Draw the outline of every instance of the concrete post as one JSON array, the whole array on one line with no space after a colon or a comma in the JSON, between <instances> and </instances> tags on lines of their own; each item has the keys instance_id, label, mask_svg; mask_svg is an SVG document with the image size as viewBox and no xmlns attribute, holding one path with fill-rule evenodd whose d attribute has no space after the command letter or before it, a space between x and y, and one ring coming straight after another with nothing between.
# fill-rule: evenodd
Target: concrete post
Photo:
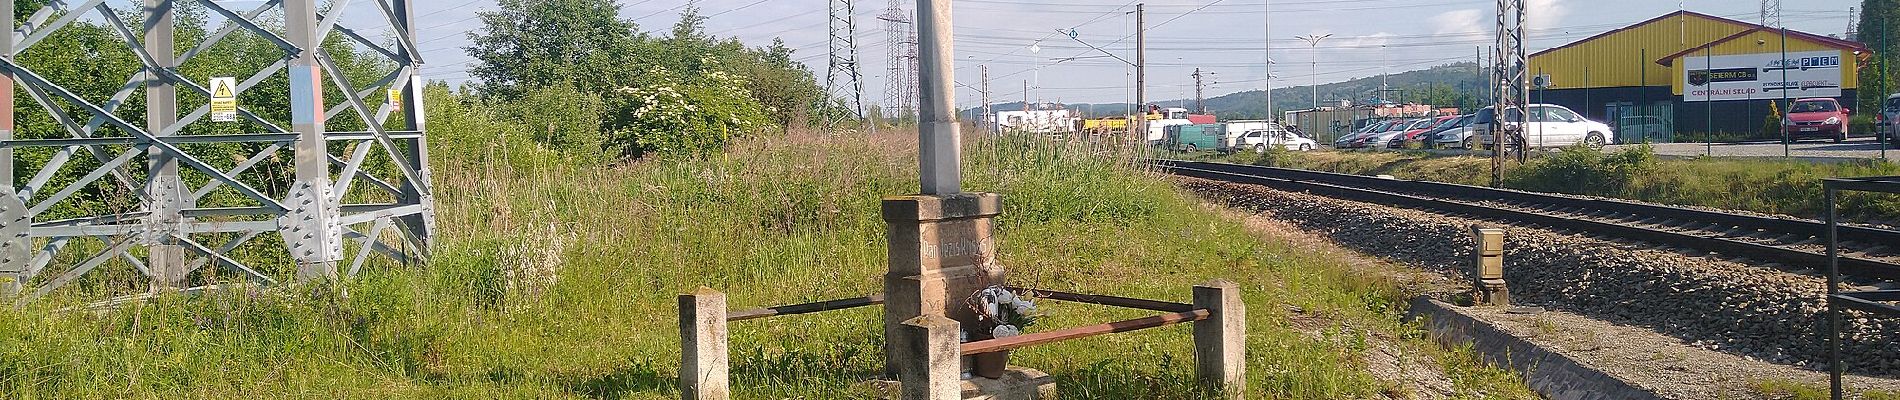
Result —
<instances>
[{"instance_id":1,"label":"concrete post","mask_svg":"<svg viewBox=\"0 0 1900 400\"><path fill-rule=\"evenodd\" d=\"M1193 290L1193 304L1196 309L1206 309L1211 313L1207 319L1195 322L1193 328L1194 347L1198 379L1204 387L1221 394L1226 399L1241 399L1245 397L1246 383L1245 377L1246 313L1237 283L1222 279L1195 286Z\"/></svg>"},{"instance_id":2,"label":"concrete post","mask_svg":"<svg viewBox=\"0 0 1900 400\"><path fill-rule=\"evenodd\" d=\"M916 16L918 35L917 61L919 78L920 107L918 113L920 144L920 173L921 193L928 195L947 195L961 192L960 169L960 129L956 120L954 83L954 57L950 0L917 0Z\"/></svg>"},{"instance_id":3,"label":"concrete post","mask_svg":"<svg viewBox=\"0 0 1900 400\"><path fill-rule=\"evenodd\" d=\"M678 297L682 355L680 370L680 386L683 400L723 400L729 398L729 359L727 329L727 308L724 293L703 286Z\"/></svg>"},{"instance_id":4,"label":"concrete post","mask_svg":"<svg viewBox=\"0 0 1900 400\"><path fill-rule=\"evenodd\" d=\"M1510 302L1503 271L1504 229L1482 228L1474 224L1471 228L1474 239L1474 266L1476 270L1476 289L1478 294L1475 299L1476 303L1482 305L1509 306Z\"/></svg>"},{"instance_id":5,"label":"concrete post","mask_svg":"<svg viewBox=\"0 0 1900 400\"><path fill-rule=\"evenodd\" d=\"M903 322L897 328L905 333L894 339L890 345L897 353L894 359L901 388L900 400L962 400L962 389L959 334L960 325L957 321L938 315L927 314Z\"/></svg>"}]
</instances>

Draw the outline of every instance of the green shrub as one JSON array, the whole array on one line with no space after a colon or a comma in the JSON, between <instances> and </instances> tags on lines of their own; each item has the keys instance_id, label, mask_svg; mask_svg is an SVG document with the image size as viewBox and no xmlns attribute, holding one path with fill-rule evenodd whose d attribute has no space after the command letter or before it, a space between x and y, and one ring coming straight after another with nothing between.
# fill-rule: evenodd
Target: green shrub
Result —
<instances>
[{"instance_id":1,"label":"green shrub","mask_svg":"<svg viewBox=\"0 0 1900 400\"><path fill-rule=\"evenodd\" d=\"M1656 169L1656 159L1652 147L1645 144L1609 154L1582 145L1566 147L1555 155L1539 158L1524 167L1511 170L1506 180L1506 186L1537 191L1598 195L1617 195L1639 175Z\"/></svg>"},{"instance_id":2,"label":"green shrub","mask_svg":"<svg viewBox=\"0 0 1900 400\"><path fill-rule=\"evenodd\" d=\"M1871 114L1857 114L1850 117L1849 125L1849 135L1874 135L1876 131Z\"/></svg>"},{"instance_id":3,"label":"green shrub","mask_svg":"<svg viewBox=\"0 0 1900 400\"><path fill-rule=\"evenodd\" d=\"M520 99L506 103L504 109L510 120L520 123L528 136L545 147L568 155L570 159L587 163L602 160L603 142L600 117L604 110L604 103L600 95L579 91L571 84L557 84L527 89Z\"/></svg>"},{"instance_id":4,"label":"green shrub","mask_svg":"<svg viewBox=\"0 0 1900 400\"><path fill-rule=\"evenodd\" d=\"M737 138L760 132L770 126L771 122L765 111L746 88L746 80L742 77L718 71L712 71L686 78L671 79L678 76L663 69L654 69L648 75L654 81L646 84L617 88L611 96L611 133L608 139L608 147L626 157L638 157L650 152L665 155L698 156L718 151Z\"/></svg>"}]
</instances>

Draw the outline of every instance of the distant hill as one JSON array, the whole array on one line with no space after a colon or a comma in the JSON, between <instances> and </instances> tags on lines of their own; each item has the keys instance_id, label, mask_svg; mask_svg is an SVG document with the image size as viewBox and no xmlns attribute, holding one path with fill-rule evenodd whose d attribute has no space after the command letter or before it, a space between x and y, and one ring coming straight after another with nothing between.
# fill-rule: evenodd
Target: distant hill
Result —
<instances>
[{"instance_id":1,"label":"distant hill","mask_svg":"<svg viewBox=\"0 0 1900 400\"><path fill-rule=\"evenodd\" d=\"M1486 96L1486 79L1479 76L1474 63L1463 62L1392 74L1387 77L1388 87L1394 90L1387 98L1395 102L1416 102L1444 106L1470 106ZM1223 119L1255 119L1265 117L1265 96L1263 90L1249 90L1205 99L1209 110ZM1374 76L1319 85L1319 100L1336 106L1339 100L1351 100L1355 105L1377 102L1380 77ZM1294 82L1278 81L1274 90L1274 101L1279 111L1310 108L1314 104L1312 86L1284 86ZM1125 103L1066 103L1065 107L1081 110L1088 115L1112 115L1122 113L1129 106ZM1019 101L991 105L996 110L1021 110L1024 104ZM1187 104L1189 108L1193 107L1193 99L1154 100L1154 104L1169 105Z\"/></svg>"}]
</instances>

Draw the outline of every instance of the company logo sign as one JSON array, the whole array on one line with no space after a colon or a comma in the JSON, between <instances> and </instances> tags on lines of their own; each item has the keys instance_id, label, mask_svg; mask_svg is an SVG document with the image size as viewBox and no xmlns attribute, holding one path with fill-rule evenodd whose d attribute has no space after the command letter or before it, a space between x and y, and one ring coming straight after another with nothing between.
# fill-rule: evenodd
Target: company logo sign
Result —
<instances>
[{"instance_id":1,"label":"company logo sign","mask_svg":"<svg viewBox=\"0 0 1900 400\"><path fill-rule=\"evenodd\" d=\"M1704 57L1688 56L1683 58L1685 88L1682 99L1689 102L1743 100L1788 97L1838 97L1842 95L1842 83L1844 72L1839 51L1819 51L1815 52L1789 52L1785 58L1781 52Z\"/></svg>"}]
</instances>

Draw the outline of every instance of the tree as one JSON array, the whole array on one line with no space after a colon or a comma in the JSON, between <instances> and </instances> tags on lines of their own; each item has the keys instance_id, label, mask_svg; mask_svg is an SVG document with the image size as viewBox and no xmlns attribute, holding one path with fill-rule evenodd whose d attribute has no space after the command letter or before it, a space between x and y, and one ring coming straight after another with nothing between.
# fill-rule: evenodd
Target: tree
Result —
<instances>
[{"instance_id":1,"label":"tree","mask_svg":"<svg viewBox=\"0 0 1900 400\"><path fill-rule=\"evenodd\" d=\"M1859 39L1873 51L1867 62L1860 70L1858 109L1877 110L1879 102L1889 94L1900 90L1900 56L1900 0L1863 0L1861 6L1862 15L1857 28Z\"/></svg>"},{"instance_id":2,"label":"tree","mask_svg":"<svg viewBox=\"0 0 1900 400\"><path fill-rule=\"evenodd\" d=\"M500 0L500 10L478 13L486 28L468 34L472 44L464 50L480 63L470 70L472 75L481 80L480 89L483 94L505 99L519 98L530 88L572 83L581 91L600 93L612 90L616 84L631 82L634 69L626 65L642 37L633 21L618 17L620 6L614 0Z\"/></svg>"}]
</instances>

